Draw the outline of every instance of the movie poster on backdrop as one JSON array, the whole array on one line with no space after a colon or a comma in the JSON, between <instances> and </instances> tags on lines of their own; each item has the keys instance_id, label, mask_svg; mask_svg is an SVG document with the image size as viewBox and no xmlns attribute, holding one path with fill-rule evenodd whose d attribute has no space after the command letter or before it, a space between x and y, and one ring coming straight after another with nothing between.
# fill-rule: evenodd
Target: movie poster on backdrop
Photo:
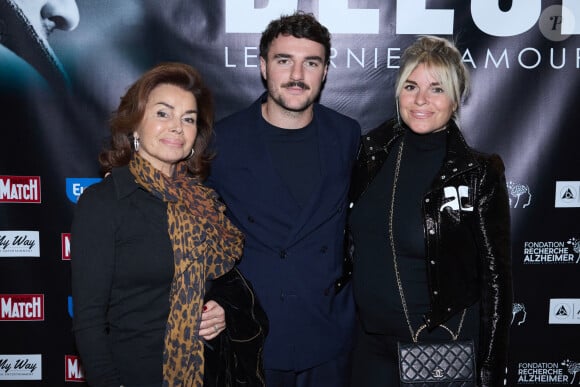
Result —
<instances>
[{"instance_id":1,"label":"movie poster on backdrop","mask_svg":"<svg viewBox=\"0 0 580 387\"><path fill-rule=\"evenodd\" d=\"M0 0L0 107L2 134L0 161L0 325L4 333L0 351L0 384L18 385L18 381L51 385L83 381L82 362L77 356L71 331L74 308L70 286L70 224L76 201L86 187L102 179L96 157L108 135L108 119L128 85L153 64L164 61L182 61L198 68L214 94L217 119L247 106L264 90L259 71L258 39L269 20L298 9L313 13L332 32L333 44L328 75L320 102L360 121L364 134L394 114L393 87L402 50L420 33L454 38L472 75L472 91L461 112L461 127L468 141L476 148L501 155L505 163L512 219L512 245L515 301L513 307L508 385L530 384L552 385L580 383L580 351L574 339L580 323L580 294L576 283L580 269L580 177L577 145L580 141L578 100L580 56L580 3L576 0L479 0L463 1L441 0L220 0L216 1L158 0L64 0L60 1Z\"/></svg>"}]
</instances>

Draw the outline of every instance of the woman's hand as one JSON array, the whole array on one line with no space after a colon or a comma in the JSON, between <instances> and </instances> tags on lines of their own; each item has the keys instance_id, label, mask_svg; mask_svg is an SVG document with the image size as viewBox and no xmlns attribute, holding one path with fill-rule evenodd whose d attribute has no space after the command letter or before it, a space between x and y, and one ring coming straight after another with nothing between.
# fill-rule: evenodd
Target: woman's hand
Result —
<instances>
[{"instance_id":1,"label":"woman's hand","mask_svg":"<svg viewBox=\"0 0 580 387\"><path fill-rule=\"evenodd\" d=\"M201 320L199 335L206 340L211 340L218 336L226 328L225 315L225 311L219 304L211 300L204 305Z\"/></svg>"}]
</instances>

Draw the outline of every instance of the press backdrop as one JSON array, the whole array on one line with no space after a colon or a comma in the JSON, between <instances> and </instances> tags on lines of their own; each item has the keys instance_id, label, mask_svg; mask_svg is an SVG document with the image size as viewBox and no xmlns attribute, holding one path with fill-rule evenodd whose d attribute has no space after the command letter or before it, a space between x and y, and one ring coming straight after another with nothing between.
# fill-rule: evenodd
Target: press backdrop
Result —
<instances>
[{"instance_id":1,"label":"press backdrop","mask_svg":"<svg viewBox=\"0 0 580 387\"><path fill-rule=\"evenodd\" d=\"M580 170L579 165L580 123L580 1L572 0L453 1L449 0L269 0L122 0L77 0L81 20L76 30L55 32L48 38L58 63L55 77L45 72L46 87L34 76L24 74L25 63L15 67L1 53L10 50L0 45L0 71L3 80L0 97L0 385L36 385L59 386L84 380L71 332L72 302L70 296L70 224L75 204L83 188L101 179L96 156L108 134L107 120L129 84L150 67L161 61L182 61L198 68L215 94L217 120L250 104L264 90L259 73L258 45L260 34L270 20L297 9L314 13L333 35L332 59L321 102L360 121L364 133L394 114L393 85L401 52L419 34L433 34L454 38L472 75L472 92L461 112L462 129L469 143L482 151L500 153L505 163L511 202L515 299L512 324L508 384L579 384L580 264ZM0 37L25 38L25 32L0 22ZM24 50L39 50L35 44L24 44ZM31 61L36 70L43 65L42 60Z\"/></svg>"}]
</instances>

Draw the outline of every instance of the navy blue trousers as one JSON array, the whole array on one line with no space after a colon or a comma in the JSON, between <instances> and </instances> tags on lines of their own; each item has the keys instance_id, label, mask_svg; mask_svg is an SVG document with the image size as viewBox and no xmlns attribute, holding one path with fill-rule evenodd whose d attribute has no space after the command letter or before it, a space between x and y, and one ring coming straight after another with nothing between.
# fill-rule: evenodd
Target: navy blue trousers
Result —
<instances>
[{"instance_id":1,"label":"navy blue trousers","mask_svg":"<svg viewBox=\"0 0 580 387\"><path fill-rule=\"evenodd\" d=\"M265 370L266 382L267 387L346 387L349 385L351 369L351 354L347 353L339 356L339 357L312 368L300 371L295 371Z\"/></svg>"}]
</instances>

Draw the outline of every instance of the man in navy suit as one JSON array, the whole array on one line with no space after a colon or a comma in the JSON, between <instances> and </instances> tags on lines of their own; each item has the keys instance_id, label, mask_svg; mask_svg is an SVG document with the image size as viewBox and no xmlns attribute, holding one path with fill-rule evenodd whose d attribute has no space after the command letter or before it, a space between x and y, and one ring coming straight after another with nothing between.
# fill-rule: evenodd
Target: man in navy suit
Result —
<instances>
[{"instance_id":1,"label":"man in navy suit","mask_svg":"<svg viewBox=\"0 0 580 387\"><path fill-rule=\"evenodd\" d=\"M312 15L299 12L270 22L260 40L260 70L268 90L249 107L218 122L215 129L215 157L208 184L216 189L228 207L228 215L246 234L244 253L239 266L244 275L251 281L270 321L270 328L263 353L267 386L338 387L348 385L355 313L350 286L336 281L343 275L343 240L350 173L359 143L360 125L354 120L317 103L328 69L330 53L330 33Z\"/></svg>"}]
</instances>

